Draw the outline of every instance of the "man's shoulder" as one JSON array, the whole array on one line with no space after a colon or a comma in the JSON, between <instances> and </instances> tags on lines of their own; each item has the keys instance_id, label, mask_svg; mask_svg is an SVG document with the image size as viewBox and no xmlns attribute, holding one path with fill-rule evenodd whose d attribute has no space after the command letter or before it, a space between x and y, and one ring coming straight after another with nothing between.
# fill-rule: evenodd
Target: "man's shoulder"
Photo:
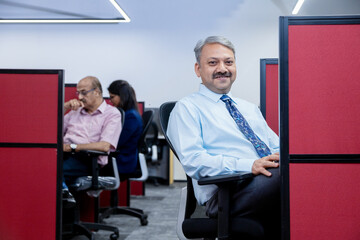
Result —
<instances>
[{"instance_id":1,"label":"man's shoulder","mask_svg":"<svg viewBox=\"0 0 360 240\"><path fill-rule=\"evenodd\" d=\"M187 105L196 105L201 104L201 103L206 97L202 95L198 92L194 92L196 93L193 93L180 99L178 102Z\"/></svg>"},{"instance_id":2,"label":"man's shoulder","mask_svg":"<svg viewBox=\"0 0 360 240\"><path fill-rule=\"evenodd\" d=\"M255 104L251 102L244 99L233 97L232 99L240 106L244 106L253 108L257 108L259 107Z\"/></svg>"},{"instance_id":3,"label":"man's shoulder","mask_svg":"<svg viewBox=\"0 0 360 240\"><path fill-rule=\"evenodd\" d=\"M104 110L104 114L114 116L121 116L121 114L119 110L115 107L109 104L106 104L106 106Z\"/></svg>"}]
</instances>

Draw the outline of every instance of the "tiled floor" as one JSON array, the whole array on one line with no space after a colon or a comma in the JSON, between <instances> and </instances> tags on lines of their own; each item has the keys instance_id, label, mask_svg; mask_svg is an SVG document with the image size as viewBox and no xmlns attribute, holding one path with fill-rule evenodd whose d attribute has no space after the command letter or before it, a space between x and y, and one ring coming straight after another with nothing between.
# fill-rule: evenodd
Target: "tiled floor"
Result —
<instances>
[{"instance_id":1,"label":"tiled floor","mask_svg":"<svg viewBox=\"0 0 360 240\"><path fill-rule=\"evenodd\" d=\"M120 236L119 240L177 240L178 238L176 232L177 217L180 199L180 194L181 188L185 186L186 182L176 182L169 186L160 185L156 186L150 183L146 184L145 192L146 192L145 196L131 196L131 206L142 209L148 214L148 226L141 226L140 221L136 218L123 215L112 216L104 221L119 228L120 232ZM111 232L104 231L100 231L95 234L95 240L108 240ZM87 239L79 235L78 237L73 238L73 240Z\"/></svg>"}]
</instances>

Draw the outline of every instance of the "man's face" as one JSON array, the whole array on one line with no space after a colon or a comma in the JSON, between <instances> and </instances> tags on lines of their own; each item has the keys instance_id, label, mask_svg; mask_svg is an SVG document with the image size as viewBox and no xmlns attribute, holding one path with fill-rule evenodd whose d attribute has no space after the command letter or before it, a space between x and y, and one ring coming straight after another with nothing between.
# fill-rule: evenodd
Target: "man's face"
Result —
<instances>
[{"instance_id":1,"label":"man's face","mask_svg":"<svg viewBox=\"0 0 360 240\"><path fill-rule=\"evenodd\" d=\"M82 102L84 103L84 108L87 109L92 106L95 102L96 100L96 96L97 90L93 88L91 80L86 78L81 80L80 80L78 84L77 85L77 89L78 99Z\"/></svg>"},{"instance_id":2,"label":"man's face","mask_svg":"<svg viewBox=\"0 0 360 240\"><path fill-rule=\"evenodd\" d=\"M214 43L210 44L206 44L202 49L200 60L200 64L196 63L195 66L195 71L198 77L201 77L203 83L207 88L216 93L225 94L229 92L231 88L232 84L236 78L236 70L235 57L232 50L220 44Z\"/></svg>"}]
</instances>

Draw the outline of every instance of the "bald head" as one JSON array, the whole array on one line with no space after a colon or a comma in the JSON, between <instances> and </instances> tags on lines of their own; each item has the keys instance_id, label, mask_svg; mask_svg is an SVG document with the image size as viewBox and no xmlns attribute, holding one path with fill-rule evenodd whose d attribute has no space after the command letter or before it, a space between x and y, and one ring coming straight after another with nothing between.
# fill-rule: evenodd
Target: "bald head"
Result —
<instances>
[{"instance_id":1,"label":"bald head","mask_svg":"<svg viewBox=\"0 0 360 240\"><path fill-rule=\"evenodd\" d=\"M92 88L98 89L102 96L102 87L100 82L98 78L93 76L88 76L86 77L85 77L79 81L79 85L81 81L85 82L90 83Z\"/></svg>"}]
</instances>

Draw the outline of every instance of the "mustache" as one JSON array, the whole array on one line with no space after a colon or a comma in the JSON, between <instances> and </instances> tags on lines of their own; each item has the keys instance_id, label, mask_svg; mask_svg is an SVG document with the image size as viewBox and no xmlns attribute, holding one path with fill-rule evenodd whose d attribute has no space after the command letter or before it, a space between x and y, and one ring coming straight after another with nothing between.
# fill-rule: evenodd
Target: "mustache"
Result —
<instances>
[{"instance_id":1,"label":"mustache","mask_svg":"<svg viewBox=\"0 0 360 240\"><path fill-rule=\"evenodd\" d=\"M213 77L213 79L220 77L231 77L232 75L232 73L231 72L227 72L221 73L223 72L216 72L218 73L214 73L212 77Z\"/></svg>"}]
</instances>

